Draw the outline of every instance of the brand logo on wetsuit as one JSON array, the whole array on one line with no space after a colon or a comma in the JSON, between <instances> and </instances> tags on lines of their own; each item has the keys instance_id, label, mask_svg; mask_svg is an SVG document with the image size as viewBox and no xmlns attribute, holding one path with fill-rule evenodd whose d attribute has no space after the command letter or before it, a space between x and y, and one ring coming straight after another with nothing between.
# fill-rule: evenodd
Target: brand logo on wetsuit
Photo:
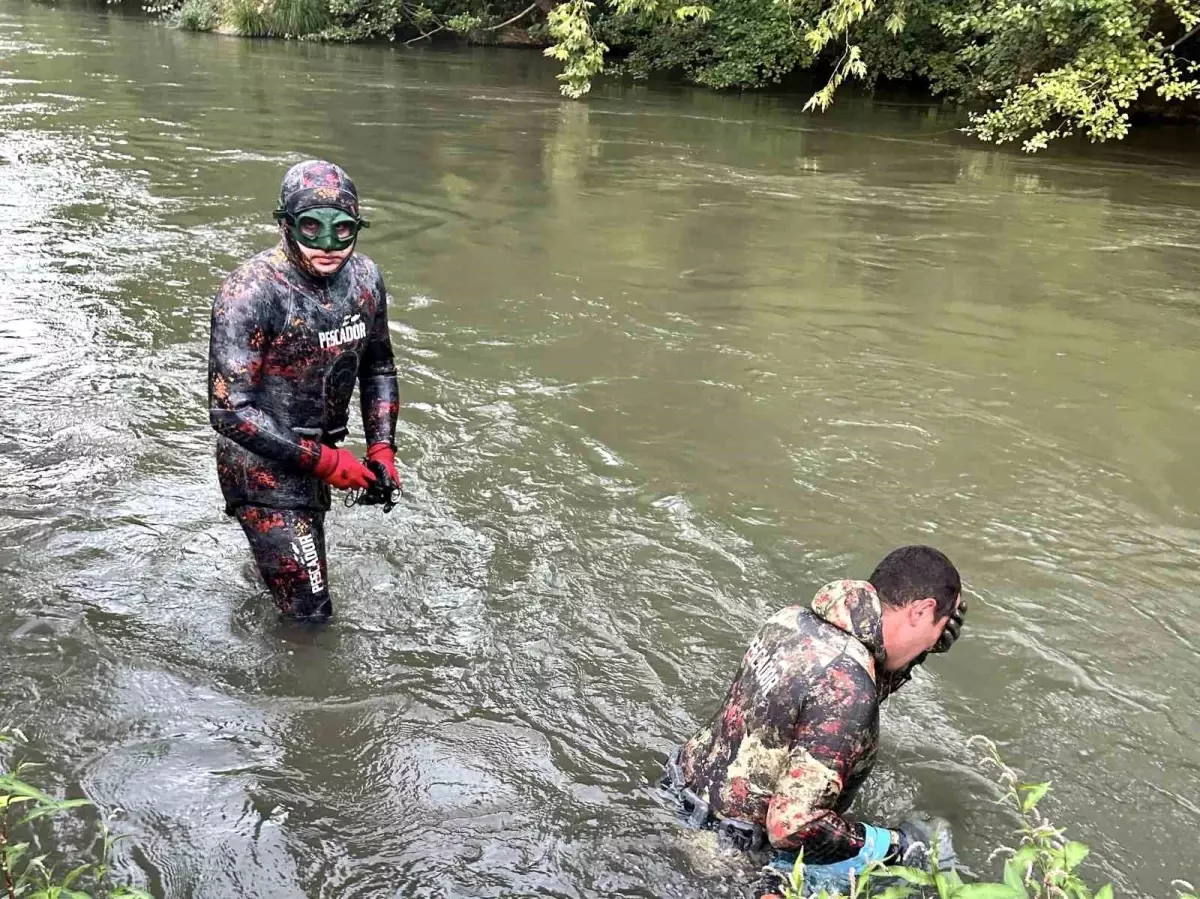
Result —
<instances>
[{"instance_id":1,"label":"brand logo on wetsuit","mask_svg":"<svg viewBox=\"0 0 1200 899\"><path fill-rule=\"evenodd\" d=\"M746 660L754 673L763 691L769 691L779 684L781 677L779 669L774 663L769 652L760 637L756 636L748 649Z\"/></svg>"},{"instance_id":2,"label":"brand logo on wetsuit","mask_svg":"<svg viewBox=\"0 0 1200 899\"><path fill-rule=\"evenodd\" d=\"M314 538L310 533L298 537L293 546L293 550L296 560L307 569L310 579L311 593L316 594L322 591L324 587L323 577L321 572L319 555L316 547Z\"/></svg>"},{"instance_id":3,"label":"brand logo on wetsuit","mask_svg":"<svg viewBox=\"0 0 1200 899\"><path fill-rule=\"evenodd\" d=\"M359 312L344 318L340 327L336 329L319 333L319 338L322 349L337 347L352 341L364 339L367 332L367 328Z\"/></svg>"}]
</instances>

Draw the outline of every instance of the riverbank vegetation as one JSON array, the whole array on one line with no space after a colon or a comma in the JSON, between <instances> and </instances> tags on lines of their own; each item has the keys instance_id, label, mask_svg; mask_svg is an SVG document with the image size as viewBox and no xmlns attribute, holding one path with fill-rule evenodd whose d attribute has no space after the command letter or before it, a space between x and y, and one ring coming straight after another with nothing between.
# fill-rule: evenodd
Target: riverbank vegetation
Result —
<instances>
[{"instance_id":1,"label":"riverbank vegetation","mask_svg":"<svg viewBox=\"0 0 1200 899\"><path fill-rule=\"evenodd\" d=\"M1180 116L1200 107L1200 0L533 0L231 0L149 0L157 11L174 16L181 27L196 30L224 29L244 35L351 41L385 39L414 43L445 38L538 45L560 62L562 93L578 99L604 71L636 78L664 72L716 89L750 89L775 84L795 73L810 72L821 80L806 109L825 111L848 80L870 87L882 79L916 82L933 95L968 108L967 132L994 143L1018 142L1030 153L1073 133L1098 141L1124 138L1138 116Z\"/></svg>"},{"instance_id":2,"label":"riverbank vegetation","mask_svg":"<svg viewBox=\"0 0 1200 899\"><path fill-rule=\"evenodd\" d=\"M1080 867L1089 854L1088 846L1066 838L1064 829L1052 823L1038 808L1050 790L1050 783L1024 783L1018 772L1003 762L994 744L980 736L970 742L984 748L983 764L993 769L999 794L998 802L1011 808L1019 821L1012 846L998 846L989 860L1003 862L1002 879L992 882L964 882L956 871L932 874L914 868L877 865L855 881L849 896L821 894L815 899L907 899L920 896L939 899L1115 899L1111 884L1093 891L1081 876ZM66 815L95 810L91 802L81 799L57 799L26 782L29 774L37 767L24 762L9 766L0 751L0 899L154 899L150 894L135 888L111 883L109 861L115 841L106 828L101 828L96 860L63 871L45 863L50 854L34 825ZM797 865L785 899L803 899L802 864ZM1174 881L1175 899L1200 899L1190 883ZM17 734L0 734L0 744L22 743L24 738Z\"/></svg>"},{"instance_id":3,"label":"riverbank vegetation","mask_svg":"<svg viewBox=\"0 0 1200 899\"><path fill-rule=\"evenodd\" d=\"M93 804L86 799L58 799L26 782L38 766L27 762L6 765L2 750L24 742L19 731L0 733L0 896L4 899L154 899L142 890L113 882L109 861L117 839L101 824L96 839L95 860L58 868L46 861L51 857L55 822L67 817L95 812Z\"/></svg>"},{"instance_id":4,"label":"riverbank vegetation","mask_svg":"<svg viewBox=\"0 0 1200 899\"><path fill-rule=\"evenodd\" d=\"M1055 825L1038 808L1050 791L1050 783L1024 783L1018 772L1003 761L994 743L978 736L970 742L984 749L983 764L993 772L999 794L998 803L1008 807L1018 818L1012 846L998 846L988 862L1002 864L1000 880L964 882L956 871L930 873L916 868L876 864L853 881L849 896L821 892L815 899L909 899L916 896L932 899L1115 899L1111 883L1093 891L1079 870L1091 852L1085 844L1066 838L1065 829ZM783 899L804 899L802 863L797 865ZM1173 882L1176 899L1197 899L1193 885L1184 881Z\"/></svg>"}]
</instances>

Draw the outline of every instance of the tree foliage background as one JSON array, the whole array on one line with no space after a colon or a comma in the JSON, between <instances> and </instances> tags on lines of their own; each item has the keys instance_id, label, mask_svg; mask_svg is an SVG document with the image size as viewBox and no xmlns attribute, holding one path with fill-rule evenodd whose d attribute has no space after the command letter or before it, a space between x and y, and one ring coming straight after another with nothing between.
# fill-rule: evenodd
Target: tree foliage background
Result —
<instances>
[{"instance_id":1,"label":"tree foliage background","mask_svg":"<svg viewBox=\"0 0 1200 899\"><path fill-rule=\"evenodd\" d=\"M748 89L776 83L795 71L812 70L828 80L808 101L808 110L827 110L847 80L871 85L879 78L919 80L936 96L967 105L970 112L968 131L982 140L999 143L1019 141L1029 153L1045 148L1052 140L1079 132L1094 141L1123 138L1137 110L1178 111L1200 96L1200 74L1193 59L1200 44L1200 0L696 0L508 0L185 0L176 13L182 26L203 31L224 24L244 34L349 40L384 38L412 43L451 34L479 41L494 40L499 31L519 26L528 41L546 43L545 53L559 61L561 90L567 97L581 98L605 70L641 77L664 71L716 89Z\"/></svg>"}]
</instances>

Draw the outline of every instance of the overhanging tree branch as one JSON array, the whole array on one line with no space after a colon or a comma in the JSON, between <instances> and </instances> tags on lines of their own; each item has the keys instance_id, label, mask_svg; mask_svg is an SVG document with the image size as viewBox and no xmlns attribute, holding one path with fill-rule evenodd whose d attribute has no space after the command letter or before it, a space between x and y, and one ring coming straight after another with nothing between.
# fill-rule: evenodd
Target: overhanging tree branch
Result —
<instances>
[{"instance_id":1,"label":"overhanging tree branch","mask_svg":"<svg viewBox=\"0 0 1200 899\"><path fill-rule=\"evenodd\" d=\"M408 40L404 42L406 46L431 37L432 35L444 30L446 30L446 25L442 24L428 32L421 34L414 38Z\"/></svg>"},{"instance_id":2,"label":"overhanging tree branch","mask_svg":"<svg viewBox=\"0 0 1200 899\"><path fill-rule=\"evenodd\" d=\"M533 11L538 8L538 2L533 2L526 9L502 23L496 25L481 29L485 31L493 31L498 30L514 23Z\"/></svg>"},{"instance_id":3,"label":"overhanging tree branch","mask_svg":"<svg viewBox=\"0 0 1200 899\"><path fill-rule=\"evenodd\" d=\"M1167 48L1167 52L1172 52L1179 46L1196 35L1198 33L1200 33L1200 24L1198 24Z\"/></svg>"}]
</instances>

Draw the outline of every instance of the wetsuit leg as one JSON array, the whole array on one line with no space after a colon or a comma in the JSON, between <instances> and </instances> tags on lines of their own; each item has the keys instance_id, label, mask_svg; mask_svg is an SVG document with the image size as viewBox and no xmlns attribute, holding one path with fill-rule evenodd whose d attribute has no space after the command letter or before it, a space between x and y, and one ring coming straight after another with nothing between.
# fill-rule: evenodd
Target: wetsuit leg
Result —
<instances>
[{"instance_id":1,"label":"wetsuit leg","mask_svg":"<svg viewBox=\"0 0 1200 899\"><path fill-rule=\"evenodd\" d=\"M328 587L324 529L324 512L315 510L284 510L244 504L234 511L246 535L260 572L281 613L291 619L322 620L332 616L332 605Z\"/></svg>"}]
</instances>

